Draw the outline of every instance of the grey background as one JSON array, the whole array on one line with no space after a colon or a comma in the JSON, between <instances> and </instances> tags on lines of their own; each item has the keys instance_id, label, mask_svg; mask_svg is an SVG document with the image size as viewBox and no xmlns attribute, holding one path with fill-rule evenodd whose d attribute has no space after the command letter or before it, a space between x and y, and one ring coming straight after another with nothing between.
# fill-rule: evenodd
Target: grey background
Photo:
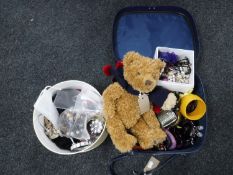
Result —
<instances>
[{"instance_id":1,"label":"grey background","mask_svg":"<svg viewBox=\"0 0 233 175\"><path fill-rule=\"evenodd\" d=\"M170 163L157 174L233 174L232 162L233 158L232 139L233 118L232 114L233 78L232 59L233 51L233 1L209 1L199 0L193 1L187 0L161 1L151 0L147 1L117 0L94 0L86 1L70 0L10 1L0 0L0 74L1 80L0 87L1 91L0 98L0 174L107 174L109 160L120 153L114 149L109 138L98 148L93 151L84 154L69 156L63 156L52 153L43 147L35 136L32 125L32 107L40 91L47 85L53 85L64 80L75 79L85 81L94 85L101 93L111 80L102 75L101 67L108 63L113 64L112 40L112 26L114 17L121 8L133 5L176 5L185 8L192 14L196 21L201 45L200 60L197 70L204 82L206 89L208 101L208 129L206 141L201 151L186 157L180 157ZM144 167L150 155L142 155L130 158L118 165L118 174L129 174L129 169Z\"/></svg>"}]
</instances>

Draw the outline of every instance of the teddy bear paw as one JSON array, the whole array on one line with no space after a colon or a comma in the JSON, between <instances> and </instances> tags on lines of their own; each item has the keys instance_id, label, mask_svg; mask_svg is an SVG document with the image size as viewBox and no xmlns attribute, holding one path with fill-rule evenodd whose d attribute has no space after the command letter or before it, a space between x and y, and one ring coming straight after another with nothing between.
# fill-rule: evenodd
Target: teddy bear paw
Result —
<instances>
[{"instance_id":1,"label":"teddy bear paw","mask_svg":"<svg viewBox=\"0 0 233 175\"><path fill-rule=\"evenodd\" d=\"M134 147L137 142L137 140L134 136L130 135L125 136L127 137L121 139L121 141L117 143L116 147L121 153L122 151L122 153L131 151L133 147Z\"/></svg>"}]
</instances>

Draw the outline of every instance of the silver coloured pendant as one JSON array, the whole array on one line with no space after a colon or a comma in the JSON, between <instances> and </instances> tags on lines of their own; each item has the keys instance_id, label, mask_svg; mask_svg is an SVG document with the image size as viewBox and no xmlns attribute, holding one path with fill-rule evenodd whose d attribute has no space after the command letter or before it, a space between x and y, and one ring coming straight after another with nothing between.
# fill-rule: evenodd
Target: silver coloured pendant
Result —
<instances>
[{"instance_id":1,"label":"silver coloured pendant","mask_svg":"<svg viewBox=\"0 0 233 175\"><path fill-rule=\"evenodd\" d=\"M140 112L140 114L144 114L144 113L149 111L150 109L150 103L149 98L147 94L143 94L140 92L138 96L138 101Z\"/></svg>"}]
</instances>

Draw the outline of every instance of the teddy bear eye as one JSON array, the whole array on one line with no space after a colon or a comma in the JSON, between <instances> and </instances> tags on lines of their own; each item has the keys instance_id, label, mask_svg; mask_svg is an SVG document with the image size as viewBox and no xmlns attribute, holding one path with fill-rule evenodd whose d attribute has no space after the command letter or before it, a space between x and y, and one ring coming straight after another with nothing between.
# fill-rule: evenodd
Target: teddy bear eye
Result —
<instances>
[{"instance_id":1,"label":"teddy bear eye","mask_svg":"<svg viewBox=\"0 0 233 175\"><path fill-rule=\"evenodd\" d=\"M155 80L157 78L157 74L154 74L152 75Z\"/></svg>"},{"instance_id":2,"label":"teddy bear eye","mask_svg":"<svg viewBox=\"0 0 233 175\"><path fill-rule=\"evenodd\" d=\"M137 72L137 75L141 75L141 73L139 72Z\"/></svg>"}]
</instances>

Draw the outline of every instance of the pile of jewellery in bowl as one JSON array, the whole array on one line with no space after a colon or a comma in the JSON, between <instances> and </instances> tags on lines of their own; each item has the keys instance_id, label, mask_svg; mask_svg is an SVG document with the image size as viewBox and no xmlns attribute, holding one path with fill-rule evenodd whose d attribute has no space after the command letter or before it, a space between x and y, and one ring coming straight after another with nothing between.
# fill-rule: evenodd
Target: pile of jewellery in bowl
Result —
<instances>
[{"instance_id":1,"label":"pile of jewellery in bowl","mask_svg":"<svg viewBox=\"0 0 233 175\"><path fill-rule=\"evenodd\" d=\"M189 58L185 57L182 60L179 56L172 52L173 53L167 52L159 52L159 58L165 62L166 62L166 66L165 66L164 70L161 75L160 80L167 81L175 82L180 83L184 83L188 84L190 79L191 69L191 64L189 60Z\"/></svg>"},{"instance_id":2,"label":"pile of jewellery in bowl","mask_svg":"<svg viewBox=\"0 0 233 175\"><path fill-rule=\"evenodd\" d=\"M69 90L65 90L57 91L53 101L59 113L58 122L58 129L56 130L48 119L44 118L45 133L59 148L74 151L79 151L86 148L95 142L99 137L103 131L105 126L105 122L102 113L102 99L100 95L94 92L68 89Z\"/></svg>"}]
</instances>

